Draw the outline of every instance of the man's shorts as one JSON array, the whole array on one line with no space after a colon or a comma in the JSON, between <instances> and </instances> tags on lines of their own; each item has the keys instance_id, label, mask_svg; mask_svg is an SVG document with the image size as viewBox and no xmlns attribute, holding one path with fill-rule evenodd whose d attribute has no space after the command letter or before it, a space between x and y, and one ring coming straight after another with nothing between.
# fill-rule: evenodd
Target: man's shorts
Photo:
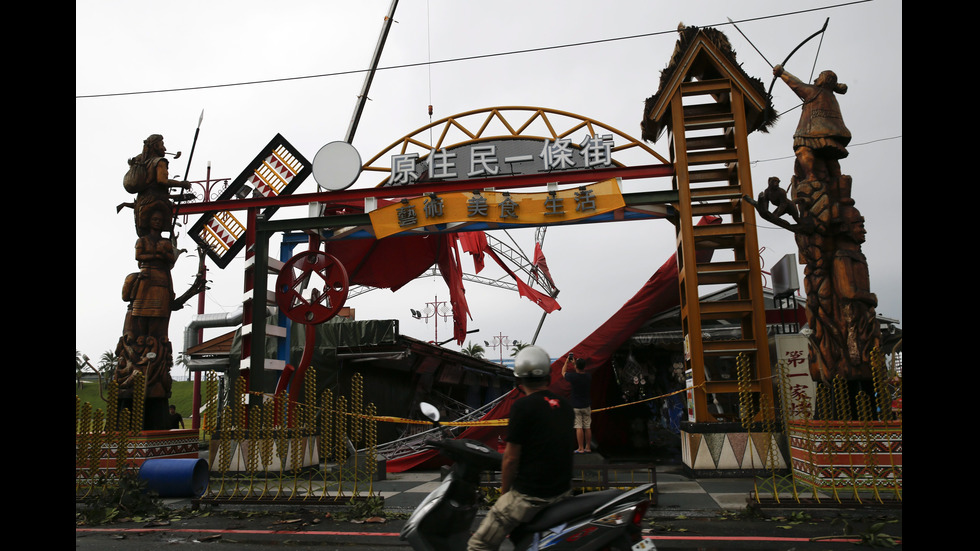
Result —
<instances>
[{"instance_id":1,"label":"man's shorts","mask_svg":"<svg viewBox=\"0 0 980 551\"><path fill-rule=\"evenodd\" d=\"M501 495L487 514L474 534L469 538L467 550L473 551L498 550L502 542L517 525L530 521L540 509L570 496L571 491L549 498L540 498L527 495L512 489L506 493Z\"/></svg>"},{"instance_id":2,"label":"man's shorts","mask_svg":"<svg viewBox=\"0 0 980 551\"><path fill-rule=\"evenodd\" d=\"M574 428L579 429L591 429L591 407L586 408L574 408Z\"/></svg>"}]
</instances>

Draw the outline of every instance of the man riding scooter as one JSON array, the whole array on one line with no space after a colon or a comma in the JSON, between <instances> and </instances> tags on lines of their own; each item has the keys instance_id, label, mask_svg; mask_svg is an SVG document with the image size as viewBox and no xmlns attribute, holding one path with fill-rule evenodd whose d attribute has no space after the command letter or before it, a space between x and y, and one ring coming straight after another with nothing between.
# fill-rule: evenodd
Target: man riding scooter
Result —
<instances>
[{"instance_id":1,"label":"man riding scooter","mask_svg":"<svg viewBox=\"0 0 980 551\"><path fill-rule=\"evenodd\" d=\"M501 474L501 495L468 542L468 551L496 550L513 528L530 520L542 508L570 496L573 467L573 454L577 444L573 426L574 416L572 407L565 399L548 390L550 379L550 358L542 348L532 345L521 349L516 356L514 372L520 388L526 395L516 401L511 407Z\"/></svg>"}]
</instances>

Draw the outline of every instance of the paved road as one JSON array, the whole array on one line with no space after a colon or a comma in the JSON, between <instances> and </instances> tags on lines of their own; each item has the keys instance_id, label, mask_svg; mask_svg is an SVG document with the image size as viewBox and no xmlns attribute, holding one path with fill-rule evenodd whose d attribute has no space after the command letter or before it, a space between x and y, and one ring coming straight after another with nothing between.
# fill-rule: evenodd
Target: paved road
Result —
<instances>
[{"instance_id":1,"label":"paved road","mask_svg":"<svg viewBox=\"0 0 980 551\"><path fill-rule=\"evenodd\" d=\"M76 526L76 550L121 550L132 551L170 549L179 544L221 544L221 549L265 550L280 549L285 545L331 550L386 550L409 547L397 537L405 520L394 519L381 523L355 523L327 518L327 509L301 509L275 512L214 510L205 515L184 511L182 516L166 523L140 522L123 522L97 527ZM884 523L882 531L900 541L902 532L900 509L885 511L829 511L824 509L810 513L803 511L763 511L764 519L743 512L700 517L672 516L661 510L645 518L646 537L652 539L660 551L687 549L829 550L854 549L855 538L870 533L870 525ZM843 536L849 531L855 535L848 539L811 541L814 537Z\"/></svg>"},{"instance_id":2,"label":"paved road","mask_svg":"<svg viewBox=\"0 0 980 551\"><path fill-rule=\"evenodd\" d=\"M164 499L164 504L176 514L168 523L122 522L96 527L76 526L76 549L96 551L127 551L156 550L189 543L220 544L222 549L273 550L288 545L329 550L355 549L372 550L410 549L398 536L405 519L425 495L439 485L439 471L389 474L385 480L374 483L374 490L385 499L386 522L357 524L335 518L346 508L296 504L258 508L241 505L203 505L200 512L191 511L191 499ZM809 508L788 500L779 505L762 503L748 507L749 497L757 484L753 479L693 479L668 466L657 466L657 503L648 510L644 523L645 536L653 541L659 551L687 549L823 550L854 549L855 538L869 533L872 524L883 523L883 532L900 540L902 533L901 503L885 506L838 507ZM846 534L856 535L845 541L810 540ZM506 542L502 550L513 549Z\"/></svg>"}]
</instances>

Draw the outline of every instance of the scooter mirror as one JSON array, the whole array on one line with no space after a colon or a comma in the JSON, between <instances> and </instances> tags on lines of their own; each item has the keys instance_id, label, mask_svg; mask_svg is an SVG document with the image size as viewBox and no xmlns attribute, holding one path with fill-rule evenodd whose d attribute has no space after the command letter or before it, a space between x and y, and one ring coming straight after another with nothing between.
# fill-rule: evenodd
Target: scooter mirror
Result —
<instances>
[{"instance_id":1,"label":"scooter mirror","mask_svg":"<svg viewBox=\"0 0 980 551\"><path fill-rule=\"evenodd\" d=\"M426 402L420 402L420 408L422 412L426 417L435 422L438 422L440 418L439 410L433 405Z\"/></svg>"}]
</instances>

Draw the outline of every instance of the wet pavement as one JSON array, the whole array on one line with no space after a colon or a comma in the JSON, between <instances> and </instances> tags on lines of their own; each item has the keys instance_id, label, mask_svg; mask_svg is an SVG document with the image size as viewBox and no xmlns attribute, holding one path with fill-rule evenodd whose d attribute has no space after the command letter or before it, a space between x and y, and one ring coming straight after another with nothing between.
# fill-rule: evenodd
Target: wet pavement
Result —
<instances>
[{"instance_id":1,"label":"wet pavement","mask_svg":"<svg viewBox=\"0 0 980 551\"><path fill-rule=\"evenodd\" d=\"M644 535L662 551L672 549L852 549L856 542L886 544L890 542L901 548L902 512L901 501L865 499L860 503L823 496L818 503L810 497L782 495L777 503L760 480L743 478L691 478L676 466L657 466L657 495L644 520ZM371 492L384 498L384 515L371 523L340 520L350 505L342 499L295 501L287 505L196 504L191 498L170 498L161 500L173 512L169 521L129 521L97 526L76 525L76 549L125 549L129 551L185 543L222 544L222 549L238 548L249 549L280 548L284 545L315 546L319 549L374 549L409 548L398 536L405 519L426 494L439 484L440 471L388 473L386 480L374 482Z\"/></svg>"}]
</instances>

